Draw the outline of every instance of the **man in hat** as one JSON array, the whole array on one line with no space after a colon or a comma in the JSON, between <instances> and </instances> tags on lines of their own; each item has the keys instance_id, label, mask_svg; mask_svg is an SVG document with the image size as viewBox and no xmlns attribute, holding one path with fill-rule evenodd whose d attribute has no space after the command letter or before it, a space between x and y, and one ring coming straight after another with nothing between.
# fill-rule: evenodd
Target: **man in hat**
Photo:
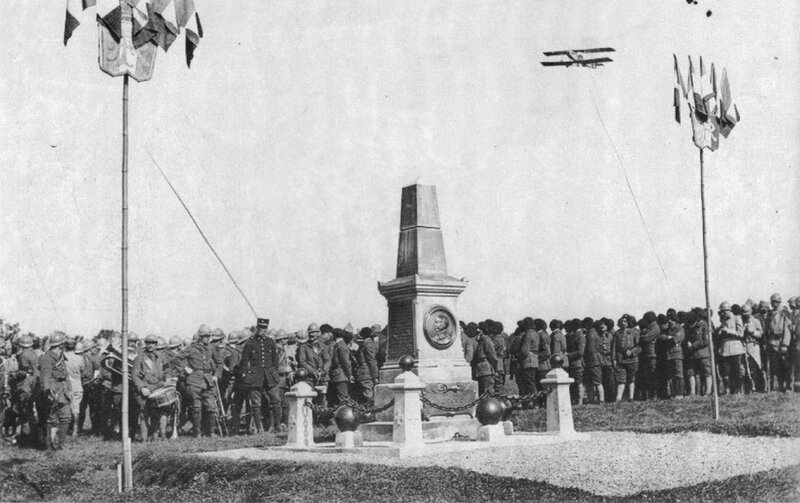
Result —
<instances>
[{"instance_id":1,"label":"man in hat","mask_svg":"<svg viewBox=\"0 0 800 503\"><path fill-rule=\"evenodd\" d=\"M642 349L640 354L639 369L639 374L637 377L638 386L641 392L641 397L645 400L657 398L658 389L656 375L657 364L656 341L661 333L661 329L658 323L658 318L653 311L649 311L644 314L641 322L643 326L640 336L640 345Z\"/></svg>"},{"instance_id":2,"label":"man in hat","mask_svg":"<svg viewBox=\"0 0 800 503\"><path fill-rule=\"evenodd\" d=\"M769 366L769 389L774 389L774 385L777 380L777 389L782 392L791 390L791 363L789 351L790 350L793 327L790 313L782 304L782 297L778 292L770 296L770 309L766 316L764 329L766 337L766 349Z\"/></svg>"},{"instance_id":3,"label":"man in hat","mask_svg":"<svg viewBox=\"0 0 800 503\"><path fill-rule=\"evenodd\" d=\"M23 335L18 342L19 349L16 354L17 366L17 371L11 386L11 393L12 403L20 422L22 435L34 435L37 430L34 414L34 401L39 375L38 357L32 348L33 340L30 335Z\"/></svg>"},{"instance_id":4,"label":"man in hat","mask_svg":"<svg viewBox=\"0 0 800 503\"><path fill-rule=\"evenodd\" d=\"M137 392L135 397L139 405L139 412L138 422L142 441L154 441L157 433L160 439L165 439L166 417L161 409L149 399L151 393L165 386L165 376L163 368L163 359L156 350L158 343L158 338L151 334L144 339L145 351L134 360L131 376L132 381Z\"/></svg>"},{"instance_id":5,"label":"man in hat","mask_svg":"<svg viewBox=\"0 0 800 503\"><path fill-rule=\"evenodd\" d=\"M86 416L88 411L91 427L92 434L99 435L101 419L100 418L100 382L99 380L100 370L99 347L96 341L88 341L85 343L78 343L75 352L83 358L84 362L84 371L81 376L83 391L83 397L79 405L79 409L76 430L79 435L82 431L85 424Z\"/></svg>"},{"instance_id":6,"label":"man in hat","mask_svg":"<svg viewBox=\"0 0 800 503\"><path fill-rule=\"evenodd\" d=\"M306 370L312 385L316 384L321 385L324 380L322 376L322 358L319 347L314 345L314 341L319 335L319 328L312 322L306 331L301 331L298 335L298 343L296 353L297 367Z\"/></svg>"},{"instance_id":7,"label":"man in hat","mask_svg":"<svg viewBox=\"0 0 800 503\"><path fill-rule=\"evenodd\" d=\"M71 406L72 394L68 372L64 355L64 348L65 336L61 333L54 333L49 340L49 347L39 360L40 380L40 386L37 410L40 412L39 419L44 438L44 445L47 450L63 449L67 436L69 424L72 418Z\"/></svg>"},{"instance_id":8,"label":"man in hat","mask_svg":"<svg viewBox=\"0 0 800 503\"><path fill-rule=\"evenodd\" d=\"M746 385L745 392L749 393L757 390L764 391L764 384L762 374L761 348L763 336L763 328L760 321L752 315L752 307L750 303L746 303L742 308L741 315L741 320L743 331L743 341L745 349L745 354L743 358L745 369Z\"/></svg>"},{"instance_id":9,"label":"man in hat","mask_svg":"<svg viewBox=\"0 0 800 503\"><path fill-rule=\"evenodd\" d=\"M212 331L207 325L201 325L197 332L198 340L190 345L182 356L183 369L186 376L186 393L191 413L191 419L193 426L192 434L199 438L201 434L213 436L213 428L217 418L216 393L216 383L222 371L222 363L219 359L219 355L210 344Z\"/></svg>"},{"instance_id":10,"label":"man in hat","mask_svg":"<svg viewBox=\"0 0 800 503\"><path fill-rule=\"evenodd\" d=\"M287 348L289 336L288 332L283 329L279 329L276 334L275 340L277 347L279 364L278 365L278 380L277 393L280 405L280 414L277 429L280 432L286 431L287 427L289 410L289 403L284 394L291 388L294 369L292 364L294 359L289 353ZM275 419L272 424L275 425Z\"/></svg>"},{"instance_id":11,"label":"man in hat","mask_svg":"<svg viewBox=\"0 0 800 503\"><path fill-rule=\"evenodd\" d=\"M673 310L666 318L665 322L662 326L662 332L658 340L664 345L665 359L665 372L664 379L668 385L669 394L666 389L663 390L664 396L679 398L683 398L684 394L684 373L683 362L684 358L683 349L683 342L685 338L685 332L682 326L677 320L677 313Z\"/></svg>"},{"instance_id":12,"label":"man in hat","mask_svg":"<svg viewBox=\"0 0 800 503\"><path fill-rule=\"evenodd\" d=\"M520 396L525 396L537 392L536 385L536 376L539 364L538 359L538 350L540 343L538 332L535 330L534 321L531 317L527 317L522 320L522 323L519 337L513 341L510 350L511 356L515 361L515 366L517 370L516 378Z\"/></svg>"},{"instance_id":13,"label":"man in hat","mask_svg":"<svg viewBox=\"0 0 800 503\"><path fill-rule=\"evenodd\" d=\"M689 395L705 395L711 392L712 388L714 373L711 366L710 354L710 336L704 316L704 309L695 309L686 314L686 336L684 340L684 361L686 368L686 374L689 384Z\"/></svg>"},{"instance_id":14,"label":"man in hat","mask_svg":"<svg viewBox=\"0 0 800 503\"><path fill-rule=\"evenodd\" d=\"M488 325L485 321L478 323L477 330L470 334L475 340L475 351L471 363L473 371L473 379L478 382L478 391L480 395L494 392L494 376L498 361L490 334L490 330ZM535 376L535 371L538 366L538 361L531 360L532 368ZM535 355L536 348L531 349Z\"/></svg>"},{"instance_id":15,"label":"man in hat","mask_svg":"<svg viewBox=\"0 0 800 503\"><path fill-rule=\"evenodd\" d=\"M629 401L633 401L635 392L635 376L638 369L638 356L642 350L639 344L639 333L629 327L627 318L624 314L617 322L618 330L612 334L612 350L613 366L615 370L616 394L616 401L623 401L626 385L628 389L628 397Z\"/></svg>"},{"instance_id":16,"label":"man in hat","mask_svg":"<svg viewBox=\"0 0 800 503\"><path fill-rule=\"evenodd\" d=\"M78 420L80 413L80 405L83 399L84 392L83 387L83 378L86 371L86 365L84 357L76 352L78 343L75 337L71 336L65 339L64 348L64 357L71 389L72 390L71 409L72 416L70 433L73 437L77 436L79 428Z\"/></svg>"},{"instance_id":17,"label":"man in hat","mask_svg":"<svg viewBox=\"0 0 800 503\"><path fill-rule=\"evenodd\" d=\"M743 334L742 322L734 315L729 302L722 302L719 308L719 314L720 326L717 331L717 335L720 358L719 365L719 370L723 385L723 394L734 394L741 391L741 378L744 372L743 357L745 350L742 342Z\"/></svg>"},{"instance_id":18,"label":"man in hat","mask_svg":"<svg viewBox=\"0 0 800 503\"><path fill-rule=\"evenodd\" d=\"M334 342L331 357L329 376L330 385L328 394L331 408L337 406L342 402L350 398L349 387L355 380L350 353L350 345L352 344L353 334L341 329L333 329Z\"/></svg>"},{"instance_id":19,"label":"man in hat","mask_svg":"<svg viewBox=\"0 0 800 503\"><path fill-rule=\"evenodd\" d=\"M242 380L242 385L247 394L250 405L257 434L264 432L261 414L262 398L262 392L268 397L272 411L273 427L276 431L280 424L281 408L278 384L279 355L275 342L267 336L269 325L269 319L257 318L256 334L247 340L243 347L240 365L240 373ZM234 405L233 416L234 433L238 432L238 428L240 408Z\"/></svg>"},{"instance_id":20,"label":"man in hat","mask_svg":"<svg viewBox=\"0 0 800 503\"><path fill-rule=\"evenodd\" d=\"M379 372L377 362L377 346L374 340L374 333L372 328L364 327L360 331L356 341L359 347L356 353L356 381L358 394L360 403L368 408L374 407L374 390L379 381Z\"/></svg>"}]
</instances>

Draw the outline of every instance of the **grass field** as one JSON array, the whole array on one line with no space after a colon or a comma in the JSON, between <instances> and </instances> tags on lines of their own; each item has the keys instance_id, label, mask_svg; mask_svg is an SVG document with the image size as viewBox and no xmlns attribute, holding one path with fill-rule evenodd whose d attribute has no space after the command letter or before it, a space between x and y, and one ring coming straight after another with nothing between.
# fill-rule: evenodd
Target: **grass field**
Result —
<instances>
[{"instance_id":1,"label":"grass field","mask_svg":"<svg viewBox=\"0 0 800 503\"><path fill-rule=\"evenodd\" d=\"M116 464L120 459L120 444L82 437L70 443L66 450L53 454L7 445L0 446L0 500L9 501L265 501L560 501L800 501L800 466L732 478L725 481L650 493L642 493L626 498L604 498L575 489L566 489L541 482L483 475L458 469L396 468L365 464L324 464L306 465L283 461L257 462L235 462L186 456L187 453L282 444L284 439L270 435L199 440L184 438L174 442L133 445L135 488L131 494L116 494ZM772 394L721 398L722 421L710 421L710 401L706 399L582 406L573 411L578 431L627 431L659 433L685 431L708 431L733 435L800 436L800 396ZM544 411L536 410L517 413L514 419L518 430L533 431L544 429ZM317 431L319 436L330 438L334 429Z\"/></svg>"}]
</instances>

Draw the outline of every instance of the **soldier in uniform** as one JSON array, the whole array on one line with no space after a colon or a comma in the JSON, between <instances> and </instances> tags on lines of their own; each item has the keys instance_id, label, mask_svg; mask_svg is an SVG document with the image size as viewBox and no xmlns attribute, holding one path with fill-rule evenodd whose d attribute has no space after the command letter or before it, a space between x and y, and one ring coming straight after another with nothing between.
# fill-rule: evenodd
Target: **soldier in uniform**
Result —
<instances>
[{"instance_id":1,"label":"soldier in uniform","mask_svg":"<svg viewBox=\"0 0 800 503\"><path fill-rule=\"evenodd\" d=\"M657 363L656 342L661 331L656 314L652 311L649 311L644 314L641 322L642 326L642 330L640 336L640 341L641 349L639 365L639 374L637 377L637 381L641 394L643 400L653 399L657 397L658 390L656 376Z\"/></svg>"},{"instance_id":2,"label":"soldier in uniform","mask_svg":"<svg viewBox=\"0 0 800 503\"><path fill-rule=\"evenodd\" d=\"M760 321L752 315L752 307L750 303L746 303L742 309L741 314L741 320L743 331L743 339L745 350L744 360L747 383L746 393L752 392L758 390L764 391L764 383L762 376L761 348L763 336L763 328Z\"/></svg>"},{"instance_id":3,"label":"soldier in uniform","mask_svg":"<svg viewBox=\"0 0 800 503\"><path fill-rule=\"evenodd\" d=\"M563 323L557 319L552 319L549 324L549 327L551 331L550 338L551 347L550 348L551 355L558 355L563 358L563 368L568 367L566 352L567 354L567 346L566 337L563 328Z\"/></svg>"},{"instance_id":4,"label":"soldier in uniform","mask_svg":"<svg viewBox=\"0 0 800 503\"><path fill-rule=\"evenodd\" d=\"M75 337L67 337L64 343L64 357L66 364L70 386L72 392L71 405L71 413L72 413L70 433L73 437L77 436L79 428L78 420L80 415L80 405L83 399L84 392L83 387L83 381L86 371L86 362L82 355L76 353L78 343Z\"/></svg>"},{"instance_id":5,"label":"soldier in uniform","mask_svg":"<svg viewBox=\"0 0 800 503\"><path fill-rule=\"evenodd\" d=\"M743 333L742 322L733 314L729 302L722 302L719 308L720 327L717 332L718 350L720 357L719 370L723 385L723 394L741 392L741 378L744 372L743 365L743 357L745 350L742 343Z\"/></svg>"},{"instance_id":6,"label":"soldier in uniform","mask_svg":"<svg viewBox=\"0 0 800 503\"><path fill-rule=\"evenodd\" d=\"M769 389L774 389L773 385L776 380L778 391L790 391L791 371L789 350L791 346L792 326L791 316L788 310L782 306L782 296L776 292L770 298L771 309L766 316L764 329L766 333L766 351L770 368L769 383Z\"/></svg>"},{"instance_id":7,"label":"soldier in uniform","mask_svg":"<svg viewBox=\"0 0 800 503\"><path fill-rule=\"evenodd\" d=\"M508 356L508 339L503 330L503 323L494 320L489 326L491 332L491 336L498 362L495 377L495 389L501 389L505 385L507 372L506 364Z\"/></svg>"},{"instance_id":8,"label":"soldier in uniform","mask_svg":"<svg viewBox=\"0 0 800 503\"><path fill-rule=\"evenodd\" d=\"M536 332L533 319L529 317L523 319L519 328L519 335L512 340L509 351L513 360L516 371L515 376L520 396L525 396L536 392L536 375L538 368L538 351L540 344L538 333Z\"/></svg>"},{"instance_id":9,"label":"soldier in uniform","mask_svg":"<svg viewBox=\"0 0 800 503\"><path fill-rule=\"evenodd\" d=\"M545 379L547 374L551 370L550 359L550 351L551 341L549 333L547 331L547 323L542 319L536 318L538 319L534 319L534 327L537 332L539 339L539 345L537 355L539 362L536 378L536 389L542 389L541 384L542 379Z\"/></svg>"},{"instance_id":10,"label":"soldier in uniform","mask_svg":"<svg viewBox=\"0 0 800 503\"><path fill-rule=\"evenodd\" d=\"M182 356L183 369L186 376L186 397L189 403L193 427L192 434L199 438L201 434L212 435L213 429L217 417L216 396L216 383L222 371L222 363L219 359L219 354L211 347L210 342L212 331L206 325L202 325L197 332L198 340L190 345Z\"/></svg>"},{"instance_id":11,"label":"soldier in uniform","mask_svg":"<svg viewBox=\"0 0 800 503\"><path fill-rule=\"evenodd\" d=\"M478 383L479 396L487 392L494 393L494 379L495 369L498 363L494 348L494 345L489 335L489 328L486 322L480 322L474 334L470 334L476 341L474 353L472 361L473 377ZM531 363L531 368L534 372L538 364L534 359ZM533 350L535 355L535 347Z\"/></svg>"},{"instance_id":12,"label":"soldier in uniform","mask_svg":"<svg viewBox=\"0 0 800 503\"><path fill-rule=\"evenodd\" d=\"M277 333L275 339L277 347L279 363L278 366L278 394L280 406L280 412L277 429L280 432L286 431L287 427L289 410L289 402L285 395L291 388L294 370L293 365L294 358L289 353L288 344L289 334L284 329L280 329ZM273 418L273 426L277 422Z\"/></svg>"},{"instance_id":13,"label":"soldier in uniform","mask_svg":"<svg viewBox=\"0 0 800 503\"><path fill-rule=\"evenodd\" d=\"M613 334L612 347L613 364L616 373L615 378L617 388L616 397L616 401L622 401L626 386L628 387L628 399L633 402L635 390L635 377L638 370L639 355L641 351L639 343L639 332L629 327L627 315L623 315L617 322L618 330Z\"/></svg>"},{"instance_id":14,"label":"soldier in uniform","mask_svg":"<svg viewBox=\"0 0 800 503\"><path fill-rule=\"evenodd\" d=\"M38 430L34 416L35 397L38 391L39 374L38 357L32 347L33 341L31 336L25 335L18 341L19 349L16 355L17 363L17 372L11 386L12 405L19 419L22 435L27 436L35 435Z\"/></svg>"},{"instance_id":15,"label":"soldier in uniform","mask_svg":"<svg viewBox=\"0 0 800 503\"><path fill-rule=\"evenodd\" d=\"M165 439L166 423L166 417L161 409L155 406L148 398L152 393L165 386L165 376L163 368L163 359L157 352L158 338L154 335L147 335L144 341L145 345L145 351L134 359L131 376L134 386L137 391L136 398L139 405L139 412L138 422L142 441L154 441L156 433L160 439Z\"/></svg>"},{"instance_id":16,"label":"soldier in uniform","mask_svg":"<svg viewBox=\"0 0 800 503\"><path fill-rule=\"evenodd\" d=\"M372 408L374 405L374 390L379 381L379 372L377 362L377 346L374 340L374 333L372 329L364 326L361 330L356 341L359 346L356 356L356 381L359 398L359 402L367 408Z\"/></svg>"},{"instance_id":17,"label":"soldier in uniform","mask_svg":"<svg viewBox=\"0 0 800 503\"><path fill-rule=\"evenodd\" d=\"M586 331L586 343L584 357L585 372L584 379L584 383L587 387L587 400L590 402L604 402L604 390L602 380L602 362L601 347L602 341L600 335L600 325L605 325L599 321L595 322L592 318L586 317L582 322L582 326Z\"/></svg>"},{"instance_id":18,"label":"soldier in uniform","mask_svg":"<svg viewBox=\"0 0 800 503\"><path fill-rule=\"evenodd\" d=\"M685 390L683 362L684 358L683 349L683 342L685 338L685 332L681 324L677 322L677 317L674 313L667 317L666 329L662 334L662 339L665 343L667 351L666 356L667 364L666 369L670 387L670 397L683 398Z\"/></svg>"},{"instance_id":19,"label":"soldier in uniform","mask_svg":"<svg viewBox=\"0 0 800 503\"><path fill-rule=\"evenodd\" d=\"M705 395L711 392L712 388L714 373L711 367L709 341L709 333L706 322L703 318L704 312L703 308L687 312L686 323L686 336L684 340L684 362L686 366L686 374L689 381L689 395L692 396L696 394Z\"/></svg>"},{"instance_id":20,"label":"soldier in uniform","mask_svg":"<svg viewBox=\"0 0 800 503\"><path fill-rule=\"evenodd\" d=\"M329 393L330 406L334 407L338 405L342 402L349 399L349 387L355 381L350 354L350 347L353 335L345 330L338 329L334 329L333 332L334 341L329 374Z\"/></svg>"},{"instance_id":21,"label":"soldier in uniform","mask_svg":"<svg viewBox=\"0 0 800 503\"><path fill-rule=\"evenodd\" d=\"M273 428L277 429L280 425L274 421L280 418L281 410L278 382L279 355L275 342L267 336L269 320L258 318L256 328L256 335L248 339L243 348L240 366L240 373L242 381L242 387L246 391L257 433L264 433L261 413L262 391L265 391L269 399L273 418ZM239 409L234 405L233 420L235 428L239 422Z\"/></svg>"},{"instance_id":22,"label":"soldier in uniform","mask_svg":"<svg viewBox=\"0 0 800 503\"><path fill-rule=\"evenodd\" d=\"M65 339L64 334L56 333L49 338L49 349L40 357L39 366L41 385L39 390L38 409L41 413L39 419L44 438L44 445L47 450L63 449L67 436L69 424L72 418L71 406L72 394L63 346Z\"/></svg>"},{"instance_id":23,"label":"soldier in uniform","mask_svg":"<svg viewBox=\"0 0 800 503\"><path fill-rule=\"evenodd\" d=\"M316 338L319 334L319 330L315 324L311 323L306 331L302 331L298 336L298 344L296 353L296 357L298 369L302 368L306 370L308 374L310 383L313 385L321 385L325 379L322 375L322 358L319 347L313 343L312 337Z\"/></svg>"},{"instance_id":24,"label":"soldier in uniform","mask_svg":"<svg viewBox=\"0 0 800 503\"><path fill-rule=\"evenodd\" d=\"M78 343L76 350L76 354L81 355L84 360L84 371L82 377L83 397L79 405L79 410L76 430L79 435L82 431L85 424L86 416L88 410L91 426L91 432L95 435L99 435L101 422L100 417L100 384L99 380L100 370L99 347L96 342L92 341L85 344Z\"/></svg>"}]
</instances>

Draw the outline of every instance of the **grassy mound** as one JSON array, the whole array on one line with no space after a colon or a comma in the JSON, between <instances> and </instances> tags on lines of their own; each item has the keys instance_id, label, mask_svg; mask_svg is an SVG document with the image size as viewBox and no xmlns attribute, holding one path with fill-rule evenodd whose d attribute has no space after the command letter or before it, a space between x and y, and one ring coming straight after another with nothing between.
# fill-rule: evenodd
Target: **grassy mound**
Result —
<instances>
[{"instance_id":1,"label":"grassy mound","mask_svg":"<svg viewBox=\"0 0 800 503\"><path fill-rule=\"evenodd\" d=\"M712 417L712 402L710 397L696 397L679 400L662 400L646 402L627 402L585 405L573 408L573 417L577 431L630 431L642 433L671 433L697 431L742 436L800 437L800 398L792 394L765 394L720 396L720 421L714 421ZM513 416L515 427L520 431L542 431L546 429L546 416L544 410L538 409Z\"/></svg>"}]
</instances>

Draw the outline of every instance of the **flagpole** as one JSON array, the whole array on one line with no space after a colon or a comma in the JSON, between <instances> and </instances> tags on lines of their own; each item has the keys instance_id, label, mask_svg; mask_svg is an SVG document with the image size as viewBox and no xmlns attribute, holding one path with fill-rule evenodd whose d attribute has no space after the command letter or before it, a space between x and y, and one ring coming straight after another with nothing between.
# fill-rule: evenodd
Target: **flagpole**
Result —
<instances>
[{"instance_id":1,"label":"flagpole","mask_svg":"<svg viewBox=\"0 0 800 503\"><path fill-rule=\"evenodd\" d=\"M715 353L711 321L711 310L709 296L708 263L706 222L705 207L704 180L704 163L703 148L700 148L700 181L701 203L702 225L703 258L704 276L704 284L706 307L706 318L707 332L711 357L712 381L712 387L714 414L714 421L719 420L719 406L718 389L716 376Z\"/></svg>"},{"instance_id":2,"label":"flagpole","mask_svg":"<svg viewBox=\"0 0 800 503\"><path fill-rule=\"evenodd\" d=\"M122 284L122 382L121 433L123 452L123 493L132 490L132 473L131 444L129 434L129 379L128 356L128 259L127 255L128 249L128 102L129 76L127 72L123 77L122 118L122 246L122 268L121 272Z\"/></svg>"}]
</instances>

